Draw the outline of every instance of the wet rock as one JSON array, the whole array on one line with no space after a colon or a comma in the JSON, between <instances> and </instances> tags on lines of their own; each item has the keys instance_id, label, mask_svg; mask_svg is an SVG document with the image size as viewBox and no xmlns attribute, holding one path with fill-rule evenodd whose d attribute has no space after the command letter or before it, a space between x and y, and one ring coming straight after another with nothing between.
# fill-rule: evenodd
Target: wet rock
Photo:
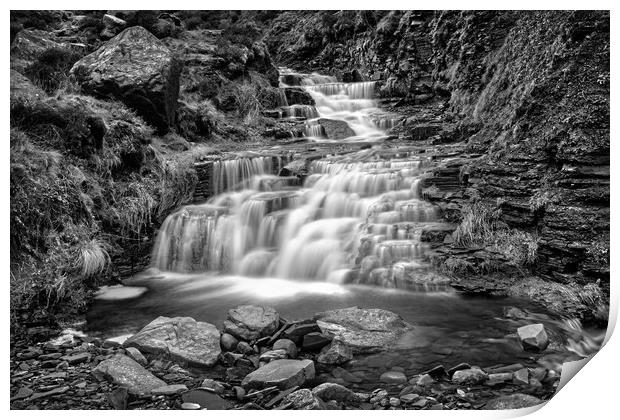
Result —
<instances>
[{"instance_id":1,"label":"wet rock","mask_svg":"<svg viewBox=\"0 0 620 420\"><path fill-rule=\"evenodd\" d=\"M220 354L220 333L214 325L204 322L198 322L189 317L178 317L174 318L160 317L150 323L124 343L124 347L134 347L144 353L159 355L181 363L203 367L213 366L217 361Z\"/></svg>"},{"instance_id":2,"label":"wet rock","mask_svg":"<svg viewBox=\"0 0 620 420\"><path fill-rule=\"evenodd\" d=\"M452 377L452 382L462 385L476 385L484 383L488 379L488 375L479 368L474 367L469 369L460 370L454 373Z\"/></svg>"},{"instance_id":3,"label":"wet rock","mask_svg":"<svg viewBox=\"0 0 620 420\"><path fill-rule=\"evenodd\" d=\"M288 395L283 399L282 404L285 406L291 404L291 409L302 410L322 410L326 408L324 402L320 398L313 394L313 392L308 389L300 389Z\"/></svg>"},{"instance_id":4,"label":"wet rock","mask_svg":"<svg viewBox=\"0 0 620 420\"><path fill-rule=\"evenodd\" d=\"M330 365L336 365L345 363L353 359L353 354L351 348L338 340L333 340L330 345L327 346L322 349L317 358L317 362Z\"/></svg>"},{"instance_id":5,"label":"wet rock","mask_svg":"<svg viewBox=\"0 0 620 420\"><path fill-rule=\"evenodd\" d=\"M270 350L260 355L259 359L259 362L266 362L268 363L274 360L288 359L288 355L284 349L280 349L278 350Z\"/></svg>"},{"instance_id":6,"label":"wet rock","mask_svg":"<svg viewBox=\"0 0 620 420\"><path fill-rule=\"evenodd\" d=\"M378 309L362 309L358 307L352 307L328 311L314 315L319 327L323 333L336 339L349 346L354 354L371 353L384 349L395 343L401 335L411 327L398 315L386 310Z\"/></svg>"},{"instance_id":7,"label":"wet rock","mask_svg":"<svg viewBox=\"0 0 620 420\"><path fill-rule=\"evenodd\" d=\"M391 383L396 383L398 384L407 382L407 378L403 372L395 371L384 372L380 377L380 381L382 382Z\"/></svg>"},{"instance_id":8,"label":"wet rock","mask_svg":"<svg viewBox=\"0 0 620 420\"><path fill-rule=\"evenodd\" d=\"M431 369L423 373L423 374L427 374L431 376L432 378L436 379L440 379L444 377L448 377L449 376L447 371L446 370L443 365L438 365Z\"/></svg>"},{"instance_id":9,"label":"wet rock","mask_svg":"<svg viewBox=\"0 0 620 420\"><path fill-rule=\"evenodd\" d=\"M279 315L273 308L261 306L247 305L242 305L228 311L228 318L224 323L224 331L242 340L251 341L273 334L278 329L280 319Z\"/></svg>"},{"instance_id":10,"label":"wet rock","mask_svg":"<svg viewBox=\"0 0 620 420\"><path fill-rule=\"evenodd\" d=\"M410 404L414 402L420 398L420 396L419 394L409 393L410 394L406 394L400 397L401 402L405 404Z\"/></svg>"},{"instance_id":11,"label":"wet rock","mask_svg":"<svg viewBox=\"0 0 620 420\"><path fill-rule=\"evenodd\" d=\"M311 332L313 333L306 334L303 338L302 345L302 349L306 351L312 351L310 352L318 351L327 345L331 343L331 338L319 332Z\"/></svg>"},{"instance_id":12,"label":"wet rock","mask_svg":"<svg viewBox=\"0 0 620 420\"><path fill-rule=\"evenodd\" d=\"M129 357L130 357L141 365L143 366L147 366L148 365L148 361L147 360L141 352L137 349L133 347L127 347L129 348L125 348L125 351Z\"/></svg>"},{"instance_id":13,"label":"wet rock","mask_svg":"<svg viewBox=\"0 0 620 420\"><path fill-rule=\"evenodd\" d=\"M332 374L337 378L339 378L349 383L359 383L363 382L362 379L348 371L340 367L338 367L332 370Z\"/></svg>"},{"instance_id":14,"label":"wet rock","mask_svg":"<svg viewBox=\"0 0 620 420\"><path fill-rule=\"evenodd\" d=\"M238 401L242 401L246 394L246 392L244 388L239 386L234 386L233 389L234 393L235 391L235 396Z\"/></svg>"},{"instance_id":15,"label":"wet rock","mask_svg":"<svg viewBox=\"0 0 620 420\"><path fill-rule=\"evenodd\" d=\"M275 360L261 367L257 370L247 375L243 380L241 385L246 389L251 388L260 389L271 386L278 386L281 390L295 386L301 386L307 381L314 379L315 375L314 363L310 360L295 360L285 359L283 360Z\"/></svg>"},{"instance_id":16,"label":"wet rock","mask_svg":"<svg viewBox=\"0 0 620 420\"><path fill-rule=\"evenodd\" d=\"M508 318L517 319L525 319L527 318L527 314L522 310L516 307L504 307L503 309L503 313L504 317Z\"/></svg>"},{"instance_id":17,"label":"wet rock","mask_svg":"<svg viewBox=\"0 0 620 420\"><path fill-rule=\"evenodd\" d=\"M117 99L134 109L148 122L163 132L174 126L179 90L180 63L166 46L142 26L134 26L123 31L94 52L82 58L72 67L71 72L84 92L97 96Z\"/></svg>"},{"instance_id":18,"label":"wet rock","mask_svg":"<svg viewBox=\"0 0 620 420\"><path fill-rule=\"evenodd\" d=\"M230 334L226 333L223 333L220 338L220 345L223 351L235 351L239 342L235 337Z\"/></svg>"},{"instance_id":19,"label":"wet rock","mask_svg":"<svg viewBox=\"0 0 620 420\"><path fill-rule=\"evenodd\" d=\"M541 404L543 403L543 401L533 396L519 393L514 393L516 394L507 395L496 398L486 403L484 408L488 410L498 410L517 409L529 407Z\"/></svg>"},{"instance_id":20,"label":"wet rock","mask_svg":"<svg viewBox=\"0 0 620 420\"><path fill-rule=\"evenodd\" d=\"M285 350L285 351L288 356L288 357L293 358L297 357L297 348L295 344L292 340L286 339L278 339L273 345L273 350Z\"/></svg>"},{"instance_id":21,"label":"wet rock","mask_svg":"<svg viewBox=\"0 0 620 420\"><path fill-rule=\"evenodd\" d=\"M524 349L525 350L542 351L546 349L549 344L549 339L543 324L530 324L517 329L517 333Z\"/></svg>"},{"instance_id":22,"label":"wet rock","mask_svg":"<svg viewBox=\"0 0 620 420\"><path fill-rule=\"evenodd\" d=\"M395 397L391 397L390 399L389 397L389 402L390 406L395 407L399 407L401 403L400 399Z\"/></svg>"},{"instance_id":23,"label":"wet rock","mask_svg":"<svg viewBox=\"0 0 620 420\"><path fill-rule=\"evenodd\" d=\"M210 391L199 389L194 389L182 394L182 401L185 403L191 403L199 405L202 408L206 408L210 410L223 410L231 408L232 404L231 402Z\"/></svg>"},{"instance_id":24,"label":"wet rock","mask_svg":"<svg viewBox=\"0 0 620 420\"><path fill-rule=\"evenodd\" d=\"M497 373L489 374L488 376L488 380L487 384L495 384L500 383L507 382L512 380L513 374L510 372L507 372L503 373Z\"/></svg>"},{"instance_id":25,"label":"wet rock","mask_svg":"<svg viewBox=\"0 0 620 420\"><path fill-rule=\"evenodd\" d=\"M168 385L151 390L151 395L175 395L180 394L188 390L187 386L182 384L174 384L172 385Z\"/></svg>"},{"instance_id":26,"label":"wet rock","mask_svg":"<svg viewBox=\"0 0 620 420\"><path fill-rule=\"evenodd\" d=\"M432 384L436 382L430 374L424 374L419 377L416 382L416 385L423 387L424 387Z\"/></svg>"},{"instance_id":27,"label":"wet rock","mask_svg":"<svg viewBox=\"0 0 620 420\"><path fill-rule=\"evenodd\" d=\"M323 118L321 118L316 121L323 127L326 136L328 139L337 140L342 140L351 137L355 136L355 132L351 129L347 122L342 120L338 120Z\"/></svg>"},{"instance_id":28,"label":"wet rock","mask_svg":"<svg viewBox=\"0 0 620 420\"><path fill-rule=\"evenodd\" d=\"M182 403L181 408L184 410L200 410L201 408L202 407L198 404L189 402L184 402L186 403Z\"/></svg>"},{"instance_id":29,"label":"wet rock","mask_svg":"<svg viewBox=\"0 0 620 420\"><path fill-rule=\"evenodd\" d=\"M27 387L21 387L15 395L11 397L11 401L16 400L24 399L29 397L34 394L33 390Z\"/></svg>"},{"instance_id":30,"label":"wet rock","mask_svg":"<svg viewBox=\"0 0 620 420\"><path fill-rule=\"evenodd\" d=\"M411 404L412 407L421 408L425 407L428 402L428 399L423 397L419 399Z\"/></svg>"},{"instance_id":31,"label":"wet rock","mask_svg":"<svg viewBox=\"0 0 620 420\"><path fill-rule=\"evenodd\" d=\"M68 386L64 386L62 387L57 387L45 392L39 392L35 393L30 396L30 401L33 401L42 398L46 398L55 395L63 394L69 391L70 387Z\"/></svg>"},{"instance_id":32,"label":"wet rock","mask_svg":"<svg viewBox=\"0 0 620 420\"><path fill-rule=\"evenodd\" d=\"M323 383L312 389L312 393L324 401L334 400L340 402L360 402L365 401L365 396L361 394L356 393L342 385L333 383Z\"/></svg>"},{"instance_id":33,"label":"wet rock","mask_svg":"<svg viewBox=\"0 0 620 420\"><path fill-rule=\"evenodd\" d=\"M452 377L454 373L460 370L470 369L471 367L469 364L465 363L461 363L451 368L447 371L448 375L448 376Z\"/></svg>"},{"instance_id":34,"label":"wet rock","mask_svg":"<svg viewBox=\"0 0 620 420\"><path fill-rule=\"evenodd\" d=\"M119 348L123 347L124 342L129 338L133 336L133 334L127 334L123 335L109 338L106 339L103 344L103 348Z\"/></svg>"},{"instance_id":35,"label":"wet rock","mask_svg":"<svg viewBox=\"0 0 620 420\"><path fill-rule=\"evenodd\" d=\"M224 392L225 388L224 384L215 380L209 378L205 378L202 383L200 387L207 388L214 391L215 393L220 394Z\"/></svg>"},{"instance_id":36,"label":"wet rock","mask_svg":"<svg viewBox=\"0 0 620 420\"><path fill-rule=\"evenodd\" d=\"M315 105L314 100L310 94L302 88L298 87L292 87L288 88L283 88L288 105L293 105L297 104L302 105Z\"/></svg>"},{"instance_id":37,"label":"wet rock","mask_svg":"<svg viewBox=\"0 0 620 420\"><path fill-rule=\"evenodd\" d=\"M301 344L303 337L307 334L314 332L320 332L320 329L316 321L312 320L307 321L303 321L297 322L288 327L283 333L283 337L290 339L292 341L298 345Z\"/></svg>"},{"instance_id":38,"label":"wet rock","mask_svg":"<svg viewBox=\"0 0 620 420\"><path fill-rule=\"evenodd\" d=\"M103 361L91 372L94 377L100 381L105 379L115 384L126 388L132 394L147 394L153 389L167 385L164 381L160 380L135 361L127 356L121 354L117 354L108 359Z\"/></svg>"}]
</instances>

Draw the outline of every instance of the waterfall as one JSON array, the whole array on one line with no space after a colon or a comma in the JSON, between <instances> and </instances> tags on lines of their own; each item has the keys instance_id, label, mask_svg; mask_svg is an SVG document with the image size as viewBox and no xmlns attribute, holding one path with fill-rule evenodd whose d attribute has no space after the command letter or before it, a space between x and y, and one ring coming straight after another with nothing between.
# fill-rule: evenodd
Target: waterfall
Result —
<instances>
[{"instance_id":1,"label":"waterfall","mask_svg":"<svg viewBox=\"0 0 620 420\"><path fill-rule=\"evenodd\" d=\"M275 157L259 155L244 155L215 162L213 166L213 195L205 204L186 206L168 217L160 230L153 253L153 265L162 270L182 272L211 271L245 276L334 282L353 281L375 284L409 283L424 266L427 246L422 240L423 227L437 220L437 208L421 198L420 183L427 160L406 150L388 150L377 147L343 155L327 156L313 161L303 183L295 176L281 177L274 175L274 166L282 164ZM346 118L362 139L372 139L378 130L359 106L373 103L374 87L372 82L352 83L337 83L332 77L316 75L287 78L304 87L316 99L318 115ZM323 127L313 118L307 123L307 135L317 138L326 136ZM289 111L298 115L312 112L313 107L290 105ZM367 131L358 130L364 123Z\"/></svg>"}]
</instances>

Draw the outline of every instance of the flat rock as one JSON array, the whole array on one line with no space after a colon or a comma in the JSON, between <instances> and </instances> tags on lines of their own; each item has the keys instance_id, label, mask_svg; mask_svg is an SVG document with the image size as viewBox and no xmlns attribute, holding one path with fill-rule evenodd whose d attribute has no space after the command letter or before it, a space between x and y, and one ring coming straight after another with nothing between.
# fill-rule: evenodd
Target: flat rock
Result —
<instances>
[{"instance_id":1,"label":"flat rock","mask_svg":"<svg viewBox=\"0 0 620 420\"><path fill-rule=\"evenodd\" d=\"M117 354L103 361L91 372L94 377L99 380L105 379L119 386L127 388L128 392L136 395L143 394L147 394L154 389L161 387L166 386L165 382L159 379L131 358L122 354Z\"/></svg>"},{"instance_id":2,"label":"flat rock","mask_svg":"<svg viewBox=\"0 0 620 420\"><path fill-rule=\"evenodd\" d=\"M530 324L517 329L517 333L518 335L524 350L542 351L546 349L549 344L549 339L543 324Z\"/></svg>"},{"instance_id":3,"label":"flat rock","mask_svg":"<svg viewBox=\"0 0 620 420\"><path fill-rule=\"evenodd\" d=\"M126 347L125 351L129 357L130 357L141 365L143 366L147 366L148 365L148 361L147 360L141 352L137 349L133 347Z\"/></svg>"},{"instance_id":4,"label":"flat rock","mask_svg":"<svg viewBox=\"0 0 620 420\"><path fill-rule=\"evenodd\" d=\"M228 318L224 323L224 332L228 333L242 340L251 341L273 334L278 329L280 319L279 315L273 308L261 306L249 305L242 305L228 311Z\"/></svg>"},{"instance_id":5,"label":"flat rock","mask_svg":"<svg viewBox=\"0 0 620 420\"><path fill-rule=\"evenodd\" d=\"M178 317L174 318L160 317L150 323L135 335L125 341L124 348L134 347L144 353L160 355L180 363L201 367L210 367L217 363L220 352L220 333L214 325L204 322L198 322L189 317Z\"/></svg>"},{"instance_id":6,"label":"flat rock","mask_svg":"<svg viewBox=\"0 0 620 420\"><path fill-rule=\"evenodd\" d=\"M259 361L264 362L270 362L274 360L287 359L288 357L286 350L282 349L279 349L275 350L270 350L260 355L259 360Z\"/></svg>"},{"instance_id":7,"label":"flat rock","mask_svg":"<svg viewBox=\"0 0 620 420\"><path fill-rule=\"evenodd\" d=\"M286 354L291 358L293 358L297 357L297 348L295 344L292 340L286 339L278 339L273 345L273 350L285 350Z\"/></svg>"},{"instance_id":8,"label":"flat rock","mask_svg":"<svg viewBox=\"0 0 620 420\"><path fill-rule=\"evenodd\" d=\"M353 353L350 347L344 343L338 340L333 340L331 344L323 348L319 354L317 358L317 362L330 365L337 365L345 363L353 359Z\"/></svg>"},{"instance_id":9,"label":"flat rock","mask_svg":"<svg viewBox=\"0 0 620 420\"><path fill-rule=\"evenodd\" d=\"M484 408L488 410L498 410L517 409L529 407L541 404L545 402L533 396L519 393L514 393L516 394L507 395L496 398L487 402Z\"/></svg>"},{"instance_id":10,"label":"flat rock","mask_svg":"<svg viewBox=\"0 0 620 420\"><path fill-rule=\"evenodd\" d=\"M183 384L171 384L173 385L168 385L151 390L151 395L174 395L182 393L188 390L187 386Z\"/></svg>"},{"instance_id":11,"label":"flat rock","mask_svg":"<svg viewBox=\"0 0 620 420\"><path fill-rule=\"evenodd\" d=\"M64 356L60 359L67 362L71 365L77 364L89 361L91 357L91 354L87 352L82 352L80 353Z\"/></svg>"},{"instance_id":12,"label":"flat rock","mask_svg":"<svg viewBox=\"0 0 620 420\"><path fill-rule=\"evenodd\" d=\"M407 379L404 373L399 371L391 371L383 373L380 377L380 381L382 382L389 383L403 383L407 382Z\"/></svg>"},{"instance_id":13,"label":"flat rock","mask_svg":"<svg viewBox=\"0 0 620 420\"><path fill-rule=\"evenodd\" d=\"M353 354L359 354L376 352L394 345L404 332L411 328L398 314L382 309L362 309L358 307L351 307L323 312L315 315L317 323L322 332L331 337L337 339L351 348Z\"/></svg>"},{"instance_id":14,"label":"flat rock","mask_svg":"<svg viewBox=\"0 0 620 420\"><path fill-rule=\"evenodd\" d=\"M360 402L364 401L364 396L353 391L339 384L331 383L323 383L312 389L312 393L324 401L334 400L340 402Z\"/></svg>"},{"instance_id":15,"label":"flat rock","mask_svg":"<svg viewBox=\"0 0 620 420\"><path fill-rule=\"evenodd\" d=\"M133 336L135 334L127 334L119 336L107 338L104 342L103 345L104 348L116 348L123 347L124 342L129 338Z\"/></svg>"},{"instance_id":16,"label":"flat rock","mask_svg":"<svg viewBox=\"0 0 620 420\"><path fill-rule=\"evenodd\" d=\"M253 388L260 389L272 386L276 386L281 389L286 389L295 386L301 386L307 381L314 379L315 375L314 363L310 360L296 360L285 359L281 360L275 360L250 373L243 380L241 385L245 388Z\"/></svg>"},{"instance_id":17,"label":"flat rock","mask_svg":"<svg viewBox=\"0 0 620 420\"><path fill-rule=\"evenodd\" d=\"M308 389L300 389L286 396L283 400L281 405L286 405L291 404L291 409L302 410L321 410L326 409L324 402L311 391Z\"/></svg>"},{"instance_id":18,"label":"flat rock","mask_svg":"<svg viewBox=\"0 0 620 420\"><path fill-rule=\"evenodd\" d=\"M303 337L302 346L303 350L312 352L321 350L324 347L331 343L332 339L324 334L319 332L314 332L307 334Z\"/></svg>"}]
</instances>

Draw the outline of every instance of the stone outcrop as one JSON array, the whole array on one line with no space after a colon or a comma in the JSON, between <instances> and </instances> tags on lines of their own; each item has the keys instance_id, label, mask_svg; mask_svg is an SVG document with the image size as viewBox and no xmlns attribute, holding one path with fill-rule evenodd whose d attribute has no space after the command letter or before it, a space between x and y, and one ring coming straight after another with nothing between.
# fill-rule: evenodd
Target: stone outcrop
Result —
<instances>
[{"instance_id":1,"label":"stone outcrop","mask_svg":"<svg viewBox=\"0 0 620 420\"><path fill-rule=\"evenodd\" d=\"M124 348L134 347L144 353L161 356L181 363L195 366L208 367L213 366L217 361L220 354L220 333L214 325L204 322L198 322L189 317L178 317L174 318L158 317L135 335L126 340L123 344Z\"/></svg>"},{"instance_id":2,"label":"stone outcrop","mask_svg":"<svg viewBox=\"0 0 620 420\"><path fill-rule=\"evenodd\" d=\"M144 28L136 26L126 29L95 51L75 63L71 71L84 92L100 97L114 98L123 102L129 107L135 109L139 115L163 133L175 124L175 116L179 91L179 79L181 65L171 50Z\"/></svg>"}]
</instances>

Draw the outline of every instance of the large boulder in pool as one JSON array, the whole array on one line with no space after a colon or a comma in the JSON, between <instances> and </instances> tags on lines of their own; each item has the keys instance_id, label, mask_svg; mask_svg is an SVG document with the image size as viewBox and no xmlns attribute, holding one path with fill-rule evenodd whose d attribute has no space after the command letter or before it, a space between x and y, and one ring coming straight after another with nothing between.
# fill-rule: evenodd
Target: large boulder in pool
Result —
<instances>
[{"instance_id":1,"label":"large boulder in pool","mask_svg":"<svg viewBox=\"0 0 620 420\"><path fill-rule=\"evenodd\" d=\"M413 327L407 323L398 315L384 309L362 309L358 307L351 307L342 309L332 310L316 314L314 318L322 332L347 345L351 350L353 354L360 354L377 352L390 347L408 330Z\"/></svg>"},{"instance_id":2,"label":"large boulder in pool","mask_svg":"<svg viewBox=\"0 0 620 420\"><path fill-rule=\"evenodd\" d=\"M130 394L138 395L143 394L147 394L154 389L166 386L165 382L155 376L131 358L122 354L117 354L112 357L101 362L91 373L97 380L107 380L119 386L126 388Z\"/></svg>"},{"instance_id":3,"label":"large boulder in pool","mask_svg":"<svg viewBox=\"0 0 620 420\"><path fill-rule=\"evenodd\" d=\"M144 353L160 356L189 366L210 367L216 364L221 351L220 346L220 333L214 325L204 322L198 322L189 317L177 317L173 318L163 317L158 317L133 336L126 340L123 344L124 348L134 347Z\"/></svg>"},{"instance_id":4,"label":"large boulder in pool","mask_svg":"<svg viewBox=\"0 0 620 420\"><path fill-rule=\"evenodd\" d=\"M347 122L342 120L338 120L323 118L319 118L318 122L323 128L328 139L336 140L340 140L355 136L355 132L351 129Z\"/></svg>"},{"instance_id":5,"label":"large boulder in pool","mask_svg":"<svg viewBox=\"0 0 620 420\"><path fill-rule=\"evenodd\" d=\"M154 126L161 132L165 132L174 125L179 91L179 79L182 65L169 48L147 30L139 26L134 26L123 31L94 52L77 61L70 71L85 92L100 97L112 98L122 101L129 107L134 109L150 124Z\"/></svg>"},{"instance_id":6,"label":"large boulder in pool","mask_svg":"<svg viewBox=\"0 0 620 420\"><path fill-rule=\"evenodd\" d=\"M279 314L272 307L249 305L242 305L228 311L228 318L224 323L224 332L228 333L242 340L249 341L255 340L273 334L278 329L280 322Z\"/></svg>"},{"instance_id":7,"label":"large boulder in pool","mask_svg":"<svg viewBox=\"0 0 620 420\"><path fill-rule=\"evenodd\" d=\"M524 326L517 329L517 333L524 350L539 351L545 350L549 344L549 339L543 324L532 324Z\"/></svg>"}]
</instances>

